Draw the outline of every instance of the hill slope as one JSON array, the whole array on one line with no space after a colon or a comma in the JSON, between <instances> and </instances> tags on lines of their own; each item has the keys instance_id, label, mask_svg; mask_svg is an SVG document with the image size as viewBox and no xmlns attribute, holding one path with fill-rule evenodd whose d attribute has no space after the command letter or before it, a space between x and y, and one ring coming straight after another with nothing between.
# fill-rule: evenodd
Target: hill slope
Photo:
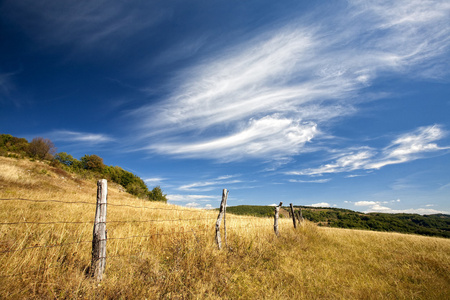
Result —
<instances>
[{"instance_id":1,"label":"hill slope","mask_svg":"<svg viewBox=\"0 0 450 300\"><path fill-rule=\"evenodd\" d=\"M99 285L89 275L92 228L95 211L96 181L88 181L67 175L43 163L0 157L0 265L0 298L55 298L158 299L162 298L177 299L282 299L286 298L303 299L445 299L450 293L450 240L432 237L318 227L308 221L295 231L289 218L280 219L280 237L276 238L273 232L273 221L268 218L226 215L228 246L218 251L214 241L214 227L218 212L182 208L159 202L144 201L123 193L114 185L109 186L107 227L108 231L107 252L107 266L104 280Z\"/></svg>"},{"instance_id":2,"label":"hill slope","mask_svg":"<svg viewBox=\"0 0 450 300\"><path fill-rule=\"evenodd\" d=\"M369 213L367 214L346 209L332 208L319 208L303 206L295 206L294 210L302 209L303 217L321 226L355 229L397 232L404 233L412 233L430 236L437 236L450 238L450 215L440 214L431 215L405 214ZM228 207L227 211L234 214L262 217L273 216L273 207L267 206L261 206L239 205L241 206ZM289 208L285 207L280 211L285 217L289 216Z\"/></svg>"}]
</instances>

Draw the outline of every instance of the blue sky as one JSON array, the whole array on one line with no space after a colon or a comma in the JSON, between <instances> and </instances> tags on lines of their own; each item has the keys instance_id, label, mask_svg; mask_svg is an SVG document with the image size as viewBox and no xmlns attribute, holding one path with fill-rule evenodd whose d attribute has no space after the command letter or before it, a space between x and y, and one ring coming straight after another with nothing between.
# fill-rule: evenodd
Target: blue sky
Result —
<instances>
[{"instance_id":1,"label":"blue sky","mask_svg":"<svg viewBox=\"0 0 450 300\"><path fill-rule=\"evenodd\" d=\"M132 1L4 0L0 5L0 132L30 139L37 136L50 138L61 152L67 152L78 158L86 154L98 154L109 165L118 165L142 177L150 187L160 184L172 204L204 208L218 207L222 188L230 189L229 205L268 205L282 201L286 204L340 207L366 212L450 213L450 46L450 3L446 1L331 1L326 4L320 1Z\"/></svg>"}]
</instances>

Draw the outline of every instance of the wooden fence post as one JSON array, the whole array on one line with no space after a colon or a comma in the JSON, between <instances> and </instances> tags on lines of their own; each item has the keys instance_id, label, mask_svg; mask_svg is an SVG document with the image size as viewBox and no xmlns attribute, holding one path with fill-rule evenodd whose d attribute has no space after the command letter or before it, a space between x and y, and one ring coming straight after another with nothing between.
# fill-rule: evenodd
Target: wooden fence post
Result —
<instances>
[{"instance_id":1,"label":"wooden fence post","mask_svg":"<svg viewBox=\"0 0 450 300\"><path fill-rule=\"evenodd\" d=\"M294 204L290 203L290 209L291 215L293 222L294 228L297 228L296 219L293 207L293 205Z\"/></svg>"},{"instance_id":2,"label":"wooden fence post","mask_svg":"<svg viewBox=\"0 0 450 300\"><path fill-rule=\"evenodd\" d=\"M226 214L227 202L229 190L226 190L226 193L224 207L224 216L223 214L224 222L224 234L225 244L227 248L228 246L227 240L227 236L226 219Z\"/></svg>"},{"instance_id":3,"label":"wooden fence post","mask_svg":"<svg viewBox=\"0 0 450 300\"><path fill-rule=\"evenodd\" d=\"M298 212L297 210L297 217L299 225L301 225L302 221L303 222L302 210L300 207Z\"/></svg>"},{"instance_id":4,"label":"wooden fence post","mask_svg":"<svg viewBox=\"0 0 450 300\"><path fill-rule=\"evenodd\" d=\"M274 222L274 229L276 236L279 236L278 223L279 215L279 211L282 205L282 203L281 201L279 205L275 207Z\"/></svg>"},{"instance_id":5,"label":"wooden fence post","mask_svg":"<svg viewBox=\"0 0 450 300\"><path fill-rule=\"evenodd\" d=\"M218 245L219 250L221 249L222 245L221 243L220 226L221 221L226 209L226 204L228 193L227 189L223 189L222 199L221 203L218 217L216 223L216 241ZM224 222L225 232L225 237L226 235L226 229L225 220Z\"/></svg>"},{"instance_id":6,"label":"wooden fence post","mask_svg":"<svg viewBox=\"0 0 450 300\"><path fill-rule=\"evenodd\" d=\"M106 242L107 238L106 227L107 201L107 179L102 179L97 182L97 202L93 232L92 250L91 271L91 275L96 278L97 282L102 280L106 264Z\"/></svg>"}]
</instances>

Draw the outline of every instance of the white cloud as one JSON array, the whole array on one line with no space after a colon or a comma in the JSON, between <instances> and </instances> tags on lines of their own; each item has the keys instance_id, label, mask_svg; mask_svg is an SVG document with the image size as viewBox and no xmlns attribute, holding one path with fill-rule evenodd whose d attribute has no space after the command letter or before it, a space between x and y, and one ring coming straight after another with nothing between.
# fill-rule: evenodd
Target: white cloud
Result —
<instances>
[{"instance_id":1,"label":"white cloud","mask_svg":"<svg viewBox=\"0 0 450 300\"><path fill-rule=\"evenodd\" d=\"M187 207L196 208L200 206L201 205L195 202L189 202L191 203L187 203L185 206Z\"/></svg>"},{"instance_id":2,"label":"white cloud","mask_svg":"<svg viewBox=\"0 0 450 300\"><path fill-rule=\"evenodd\" d=\"M450 149L450 147L441 147L433 142L443 138L447 134L439 125L433 125L435 126L421 127L412 132L402 135L396 139L387 147L381 150L372 149L367 147L363 147L358 150L343 151L333 155L339 157L335 160L316 168L311 168L298 171L291 171L286 173L292 175L306 175L313 176L331 173L336 173L349 172L357 170L366 170L379 169L388 165L404 163L425 157L430 153L435 153Z\"/></svg>"},{"instance_id":3,"label":"white cloud","mask_svg":"<svg viewBox=\"0 0 450 300\"><path fill-rule=\"evenodd\" d=\"M190 195L175 194L171 194L167 195L168 202L186 202L205 201L209 201L217 199L221 199L220 198L219 196L203 195Z\"/></svg>"},{"instance_id":4,"label":"white cloud","mask_svg":"<svg viewBox=\"0 0 450 300\"><path fill-rule=\"evenodd\" d=\"M355 202L354 205L357 206L368 206L377 205L378 203L379 202L371 201L357 201L359 202Z\"/></svg>"},{"instance_id":5,"label":"white cloud","mask_svg":"<svg viewBox=\"0 0 450 300\"><path fill-rule=\"evenodd\" d=\"M363 206L370 207L363 212L367 213L371 212L392 213L404 213L419 214L423 215L426 214L449 213L447 212L428 208L428 207L432 207L435 205L431 204L425 205L426 208L420 208L398 209L394 209L389 207L384 204L392 204L401 202L400 198L395 200L385 201L359 201L353 203L356 206ZM343 201L346 203L350 203L352 202L347 201Z\"/></svg>"},{"instance_id":6,"label":"white cloud","mask_svg":"<svg viewBox=\"0 0 450 300\"><path fill-rule=\"evenodd\" d=\"M309 205L309 206L316 207L328 207L332 206L328 203L322 202L321 203L317 203Z\"/></svg>"},{"instance_id":7,"label":"white cloud","mask_svg":"<svg viewBox=\"0 0 450 300\"><path fill-rule=\"evenodd\" d=\"M433 142L443 138L446 134L446 132L436 125L432 126L418 128L416 131L402 135L383 150L382 158L369 164L364 168L369 169L378 169L387 165L402 163L420 158L429 152L435 152L450 149L450 147L440 147Z\"/></svg>"},{"instance_id":8,"label":"white cloud","mask_svg":"<svg viewBox=\"0 0 450 300\"><path fill-rule=\"evenodd\" d=\"M154 177L152 178L148 178L144 179L144 182L151 185L158 185L163 181L167 179L160 177Z\"/></svg>"},{"instance_id":9,"label":"white cloud","mask_svg":"<svg viewBox=\"0 0 450 300\"><path fill-rule=\"evenodd\" d=\"M225 176L220 176L214 179L207 180L205 181L201 181L183 185L177 188L178 190L187 191L209 191L220 188L225 188L225 185L232 185L237 183L241 183L243 181L236 179L231 179L233 178L237 176L238 175L227 175Z\"/></svg>"},{"instance_id":10,"label":"white cloud","mask_svg":"<svg viewBox=\"0 0 450 300\"><path fill-rule=\"evenodd\" d=\"M354 97L383 74L403 74L428 77L437 75L436 68L446 70L441 55L449 49L450 29L447 25L450 6L443 1L385 1L380 4L357 1L350 1L345 11L337 10L334 15L327 16L327 21L320 24L310 20L296 20L286 26L267 32L256 32L254 38L211 55L195 66L180 71L169 85L173 92L160 104L141 107L131 115L142 129L141 136L144 140L150 136L158 136L158 145L149 144L146 149L159 153L185 157L208 158L228 161L241 159L245 157L263 157L267 159L278 159L300 153L307 143L319 137L320 127L336 118L341 118L356 113L355 103L362 98ZM399 141L385 150L385 159L374 162L369 168L376 168L410 159L413 154L439 150L429 143L414 151L406 141ZM317 173L330 173L361 169L375 153L369 150L347 153L335 162L313 171Z\"/></svg>"},{"instance_id":11,"label":"white cloud","mask_svg":"<svg viewBox=\"0 0 450 300\"><path fill-rule=\"evenodd\" d=\"M392 213L401 213L418 214L422 215L435 214L441 214L439 213L445 214L449 214L449 212L440 210L425 208L420 208L400 209L391 209L391 208L378 205L376 205L364 212L367 213L371 212Z\"/></svg>"},{"instance_id":12,"label":"white cloud","mask_svg":"<svg viewBox=\"0 0 450 300\"><path fill-rule=\"evenodd\" d=\"M214 207L210 204L205 204L203 205L199 203L195 202L190 202L183 205L185 206L185 207L201 209L214 209Z\"/></svg>"},{"instance_id":13,"label":"white cloud","mask_svg":"<svg viewBox=\"0 0 450 300\"><path fill-rule=\"evenodd\" d=\"M246 157L266 157L271 154L273 158L278 158L282 159L285 155L292 155L297 153L302 146L313 138L318 133L316 124L295 122L291 119L283 118L274 115L264 117L260 119L251 119L246 127L237 132L224 137L214 138L197 142L173 143L166 143L162 142L153 144L146 148L162 153L178 155L184 157L193 157L214 158L229 161L237 160Z\"/></svg>"},{"instance_id":14,"label":"white cloud","mask_svg":"<svg viewBox=\"0 0 450 300\"><path fill-rule=\"evenodd\" d=\"M78 132L65 130L57 130L59 131L54 131L48 134L52 140L58 141L75 142L94 144L104 143L114 141L114 139L108 135L82 132Z\"/></svg>"},{"instance_id":15,"label":"white cloud","mask_svg":"<svg viewBox=\"0 0 450 300\"><path fill-rule=\"evenodd\" d=\"M290 179L289 182L296 183L326 183L330 181L332 179L327 178L327 179L310 180L300 180Z\"/></svg>"}]
</instances>

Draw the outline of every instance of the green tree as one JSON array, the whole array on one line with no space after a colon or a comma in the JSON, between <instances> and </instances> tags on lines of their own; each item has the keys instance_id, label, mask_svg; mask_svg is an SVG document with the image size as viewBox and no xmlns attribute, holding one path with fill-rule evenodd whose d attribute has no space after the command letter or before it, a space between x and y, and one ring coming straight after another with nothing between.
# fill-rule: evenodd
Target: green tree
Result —
<instances>
[{"instance_id":1,"label":"green tree","mask_svg":"<svg viewBox=\"0 0 450 300\"><path fill-rule=\"evenodd\" d=\"M85 154L81 159L81 164L84 169L89 170L101 172L105 167L104 163L102 158L94 154L95 155L89 155Z\"/></svg>"},{"instance_id":2,"label":"green tree","mask_svg":"<svg viewBox=\"0 0 450 300\"><path fill-rule=\"evenodd\" d=\"M58 161L62 164L66 166L71 167L77 164L79 161L71 156L72 155L65 153L67 152L60 152L55 155L54 160Z\"/></svg>"},{"instance_id":3,"label":"green tree","mask_svg":"<svg viewBox=\"0 0 450 300\"><path fill-rule=\"evenodd\" d=\"M154 201L160 201L167 202L166 194L163 194L163 192L159 185L158 187L153 188L151 192L149 192L148 196L149 200Z\"/></svg>"}]
</instances>

